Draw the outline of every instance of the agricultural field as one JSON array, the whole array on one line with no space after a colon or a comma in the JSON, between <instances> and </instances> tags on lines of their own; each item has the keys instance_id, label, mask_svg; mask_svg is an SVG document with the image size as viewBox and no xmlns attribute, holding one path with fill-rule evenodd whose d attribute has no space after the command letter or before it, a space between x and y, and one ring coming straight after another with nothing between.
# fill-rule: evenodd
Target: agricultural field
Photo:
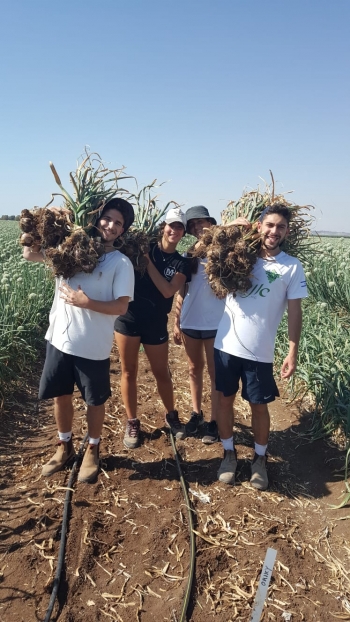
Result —
<instances>
[{"instance_id":1,"label":"agricultural field","mask_svg":"<svg viewBox=\"0 0 350 622\"><path fill-rule=\"evenodd\" d=\"M0 396L9 387L9 383L16 383L18 374L22 376L24 371L31 373L30 369L37 356L37 347L42 343L53 294L53 282L43 265L28 262L22 258L22 249L19 243L20 231L18 221L0 221L0 388Z\"/></svg>"},{"instance_id":2,"label":"agricultural field","mask_svg":"<svg viewBox=\"0 0 350 622\"><path fill-rule=\"evenodd\" d=\"M350 260L350 240L346 238L320 238L312 247L309 261L305 268L308 286L309 297L303 304L303 330L299 353L299 363L293 382L293 392L295 396L307 395L312 398L315 409L314 431L316 435L340 431L349 441L350 431L350 274L348 268ZM287 328L285 318L280 328L277 346L277 361L283 357L283 343Z\"/></svg>"},{"instance_id":3,"label":"agricultural field","mask_svg":"<svg viewBox=\"0 0 350 622\"><path fill-rule=\"evenodd\" d=\"M180 617L190 565L187 509L182 494L172 448L163 426L163 411L144 352L140 356L138 405L142 426L142 444L137 450L127 451L122 444L125 418L120 392L120 364L117 348L113 349L111 361L112 397L108 403L101 450L101 471L96 485L74 483L63 573L52 619L58 622L94 622L113 620L119 622L190 621L250 622L257 583L268 546L274 548L278 554L261 621L327 622L331 619L350 620L350 551L348 543L349 505L344 502L347 492L345 481L346 436L349 432L349 281L344 264L349 264L350 242L320 240L320 255L312 251L306 268L311 296L304 304L304 326L298 371L292 386L280 385L282 397L271 405L271 429L269 466L270 490L260 493L249 486L249 462L253 451L248 408L242 399L237 399L235 429L239 465L236 487L226 487L217 482L216 473L223 453L220 444L204 446L199 435L177 443L193 509L196 549L196 569L187 618ZM45 481L40 477L41 467L51 453L56 437L50 401L38 407L36 396L40 366L35 364L29 377L24 373L26 392L8 402L1 415L3 450L0 550L0 618L6 622L36 622L45 618L56 569L63 508L70 472L68 468ZM29 350L17 367L12 361L12 351L2 351L13 371L33 360L38 343L42 342L53 287L42 266L23 264L15 230L9 231L6 255L17 257L17 273L26 274L30 288L22 291L11 314L28 312L26 340ZM185 421L191 413L187 362L183 348L170 344L170 362L180 415ZM85 407L77 391L74 396L75 415L74 436L77 450L86 432ZM286 324L278 333L276 375L287 348ZM29 311L28 291L42 297L40 310ZM23 316L14 316L17 321L12 330L22 338ZM204 414L209 415L209 390L204 393Z\"/></svg>"}]
</instances>

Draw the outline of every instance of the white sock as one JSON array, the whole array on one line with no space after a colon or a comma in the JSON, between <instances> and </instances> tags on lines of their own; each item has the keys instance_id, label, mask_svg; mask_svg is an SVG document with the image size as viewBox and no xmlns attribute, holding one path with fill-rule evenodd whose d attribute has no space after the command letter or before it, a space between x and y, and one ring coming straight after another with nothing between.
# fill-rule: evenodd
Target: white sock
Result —
<instances>
[{"instance_id":1,"label":"white sock","mask_svg":"<svg viewBox=\"0 0 350 622\"><path fill-rule=\"evenodd\" d=\"M100 441L100 437L96 438L93 438L89 436L89 444L92 445L98 445Z\"/></svg>"},{"instance_id":2,"label":"white sock","mask_svg":"<svg viewBox=\"0 0 350 622\"><path fill-rule=\"evenodd\" d=\"M223 447L224 450L234 450L233 436L228 439L221 439L221 440Z\"/></svg>"},{"instance_id":3,"label":"white sock","mask_svg":"<svg viewBox=\"0 0 350 622\"><path fill-rule=\"evenodd\" d=\"M265 456L267 448L267 443L266 445L262 445L255 443L255 453L260 456Z\"/></svg>"},{"instance_id":4,"label":"white sock","mask_svg":"<svg viewBox=\"0 0 350 622\"><path fill-rule=\"evenodd\" d=\"M69 442L72 436L72 431L65 433L58 432L59 439L60 441Z\"/></svg>"}]
</instances>

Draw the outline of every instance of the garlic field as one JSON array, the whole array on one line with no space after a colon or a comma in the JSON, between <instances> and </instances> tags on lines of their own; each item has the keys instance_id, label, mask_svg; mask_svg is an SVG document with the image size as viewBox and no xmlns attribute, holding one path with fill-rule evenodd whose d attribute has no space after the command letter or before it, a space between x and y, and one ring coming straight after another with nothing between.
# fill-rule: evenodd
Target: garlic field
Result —
<instances>
[{"instance_id":1,"label":"garlic field","mask_svg":"<svg viewBox=\"0 0 350 622\"><path fill-rule=\"evenodd\" d=\"M292 382L292 389L295 396L311 395L311 409L314 405L315 412L313 436L339 431L349 440L350 432L350 276L348 267L350 260L350 238L320 238L318 243L313 245L307 265L304 264L307 280L309 298L303 302L303 328L299 351L298 367ZM278 363L286 356L287 318L285 317L279 329L276 349Z\"/></svg>"},{"instance_id":2,"label":"garlic field","mask_svg":"<svg viewBox=\"0 0 350 622\"><path fill-rule=\"evenodd\" d=\"M0 391L0 398L8 390L12 382L16 382L19 376L23 382L27 373L31 375L31 366L36 364L37 348L42 343L48 321L48 315L53 295L53 281L43 264L30 263L22 258L22 248L19 243L20 232L18 222L12 221L0 221Z\"/></svg>"},{"instance_id":3,"label":"garlic field","mask_svg":"<svg viewBox=\"0 0 350 622\"><path fill-rule=\"evenodd\" d=\"M304 264L310 297L303 303L303 330L300 346L298 368L290 387L295 396L311 396L311 408L315 408L314 435L337 431L341 431L345 438L350 437L350 277L348 268L350 260L350 239L334 238L321 238L318 243L313 245L307 265ZM31 366L35 364L38 346L43 343L53 292L53 280L44 265L25 261L18 241L19 235L18 222L0 220L0 318L0 395L4 394L11 383L19 377L25 380L25 375L31 373ZM285 317L280 327L276 347L276 372L287 351L287 321Z\"/></svg>"}]
</instances>

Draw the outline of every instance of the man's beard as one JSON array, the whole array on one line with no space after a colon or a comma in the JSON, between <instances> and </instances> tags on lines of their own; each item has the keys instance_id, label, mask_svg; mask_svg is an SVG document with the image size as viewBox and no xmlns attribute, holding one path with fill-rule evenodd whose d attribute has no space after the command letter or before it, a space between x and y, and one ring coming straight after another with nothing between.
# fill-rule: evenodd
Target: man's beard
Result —
<instances>
[{"instance_id":1,"label":"man's beard","mask_svg":"<svg viewBox=\"0 0 350 622\"><path fill-rule=\"evenodd\" d=\"M274 246L267 246L266 243L267 239L268 239L266 235L263 239L262 244L263 247L268 250L275 250L275 249L280 247L283 242L284 241L280 239L274 242L273 245Z\"/></svg>"}]
</instances>

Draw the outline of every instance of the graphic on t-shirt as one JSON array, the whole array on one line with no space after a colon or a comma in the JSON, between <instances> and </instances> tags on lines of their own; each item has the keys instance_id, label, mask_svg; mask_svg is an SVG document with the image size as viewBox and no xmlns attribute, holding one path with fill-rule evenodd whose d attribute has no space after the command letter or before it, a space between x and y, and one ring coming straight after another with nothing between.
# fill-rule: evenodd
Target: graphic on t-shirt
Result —
<instances>
[{"instance_id":1,"label":"graphic on t-shirt","mask_svg":"<svg viewBox=\"0 0 350 622\"><path fill-rule=\"evenodd\" d=\"M176 268L174 267L167 267L164 271L164 275L166 279L171 279L174 275L176 272Z\"/></svg>"},{"instance_id":2,"label":"graphic on t-shirt","mask_svg":"<svg viewBox=\"0 0 350 622\"><path fill-rule=\"evenodd\" d=\"M258 294L262 297L266 297L269 292L272 291L268 288L263 286L265 285L263 284L259 284L261 285L256 284L253 288L246 293L242 294L240 294L240 298L246 298L251 297L255 299Z\"/></svg>"},{"instance_id":3,"label":"graphic on t-shirt","mask_svg":"<svg viewBox=\"0 0 350 622\"><path fill-rule=\"evenodd\" d=\"M281 276L279 273L270 271L266 271L266 273L269 283L273 283L276 279L281 278Z\"/></svg>"}]
</instances>

